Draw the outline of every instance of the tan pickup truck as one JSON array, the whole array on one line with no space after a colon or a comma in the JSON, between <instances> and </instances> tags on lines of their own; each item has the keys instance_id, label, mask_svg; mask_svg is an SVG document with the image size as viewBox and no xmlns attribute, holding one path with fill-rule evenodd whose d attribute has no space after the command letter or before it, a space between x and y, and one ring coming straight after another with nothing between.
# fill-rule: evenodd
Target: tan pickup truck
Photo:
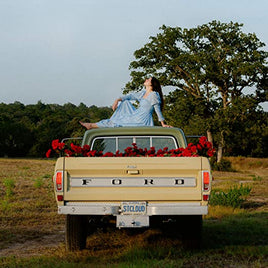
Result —
<instances>
[{"instance_id":1,"label":"tan pickup truck","mask_svg":"<svg viewBox=\"0 0 268 268\"><path fill-rule=\"evenodd\" d=\"M57 161L53 178L58 209L58 214L66 214L66 246L68 250L77 250L85 248L87 235L105 225L113 225L119 228L152 228L156 227L168 230L173 228L176 232L180 232L186 240L199 244L201 238L202 224L202 215L208 214L208 203L211 187L211 174L209 160L205 157L60 157ZM149 127L121 127L117 128L103 128L86 131L81 145L89 145L91 149L106 152L122 151L134 142L140 148L148 148L153 147L157 150L166 147L173 149L187 146L185 135L181 129L177 128Z\"/></svg>"}]
</instances>

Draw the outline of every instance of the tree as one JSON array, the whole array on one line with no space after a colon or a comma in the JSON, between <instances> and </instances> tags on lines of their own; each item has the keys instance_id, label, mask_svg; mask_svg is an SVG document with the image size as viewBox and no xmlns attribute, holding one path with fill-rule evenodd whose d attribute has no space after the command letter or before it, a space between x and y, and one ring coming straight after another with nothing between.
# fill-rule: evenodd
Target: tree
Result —
<instances>
[{"instance_id":1,"label":"tree","mask_svg":"<svg viewBox=\"0 0 268 268\"><path fill-rule=\"evenodd\" d=\"M234 101L245 95L246 88L259 87L255 93L255 97L261 96L259 100L264 98L265 85L267 88L267 59L268 53L260 49L266 45L258 39L255 34L244 34L241 29L243 25L236 23L222 23L215 21L211 22L191 29L184 29L177 27L170 27L164 26L160 27L160 33L153 37L150 37L150 42L146 44L140 49L135 51L134 56L137 59L130 63L131 77L131 81L127 83L125 91L139 90L145 77L152 74L158 78L163 86L175 86L177 91L183 91L194 98L203 107L198 115L204 121L209 139L212 140L212 129L215 131L215 126L214 118L217 112L227 109L227 107L236 105ZM218 161L220 161L224 144L225 130L217 129L217 133L213 133L217 137L218 151ZM226 113L222 112L221 122L224 126L229 119L224 117ZM171 92L169 107L177 101L172 98ZM193 106L197 106L196 102Z\"/></svg>"},{"instance_id":2,"label":"tree","mask_svg":"<svg viewBox=\"0 0 268 268\"><path fill-rule=\"evenodd\" d=\"M19 122L13 121L8 118L9 117L1 113L0 118L0 138L1 136L0 145L0 155L1 157L6 156L12 156L10 157L19 156L25 156L31 147L32 146L32 142L33 136L30 129L25 125Z\"/></svg>"}]
</instances>

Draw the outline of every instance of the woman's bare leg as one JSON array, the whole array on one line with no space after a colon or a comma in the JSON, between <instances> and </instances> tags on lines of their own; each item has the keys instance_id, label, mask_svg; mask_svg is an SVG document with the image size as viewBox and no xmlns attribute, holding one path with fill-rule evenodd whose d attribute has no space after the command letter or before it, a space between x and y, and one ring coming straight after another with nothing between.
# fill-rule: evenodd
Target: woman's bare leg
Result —
<instances>
[{"instance_id":1,"label":"woman's bare leg","mask_svg":"<svg viewBox=\"0 0 268 268\"><path fill-rule=\"evenodd\" d=\"M98 128L97 124L95 123L91 123L81 122L82 121L78 122L87 129L89 130L90 129L94 128Z\"/></svg>"}]
</instances>

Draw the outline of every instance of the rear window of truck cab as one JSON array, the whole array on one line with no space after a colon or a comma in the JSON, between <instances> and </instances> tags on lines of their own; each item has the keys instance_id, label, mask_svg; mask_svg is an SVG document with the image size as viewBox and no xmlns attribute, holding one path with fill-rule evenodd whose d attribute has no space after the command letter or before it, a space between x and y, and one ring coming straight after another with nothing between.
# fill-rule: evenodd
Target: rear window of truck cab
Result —
<instances>
[{"instance_id":1,"label":"rear window of truck cab","mask_svg":"<svg viewBox=\"0 0 268 268\"><path fill-rule=\"evenodd\" d=\"M120 152L124 152L124 150L128 147L132 147L132 143L136 143L137 147L140 148L144 149L145 148L149 149L151 147L155 147L155 150L164 149L162 148L168 147L169 150L178 148L178 146L174 137L170 136L119 136L117 137L98 137L94 139L92 143L91 150L103 151L103 153L110 152L114 153L119 150Z\"/></svg>"}]
</instances>

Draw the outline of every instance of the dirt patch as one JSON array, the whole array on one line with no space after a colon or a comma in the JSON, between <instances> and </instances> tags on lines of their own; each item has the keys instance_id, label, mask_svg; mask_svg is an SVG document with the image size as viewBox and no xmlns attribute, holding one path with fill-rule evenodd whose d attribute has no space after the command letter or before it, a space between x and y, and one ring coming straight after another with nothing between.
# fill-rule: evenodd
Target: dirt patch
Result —
<instances>
[{"instance_id":1,"label":"dirt patch","mask_svg":"<svg viewBox=\"0 0 268 268\"><path fill-rule=\"evenodd\" d=\"M61 244L64 243L64 236L63 232L59 233L48 235L43 236L36 239L26 241L23 243L19 243L17 242L11 245L7 248L0 250L0 257L15 256L20 257L39 256L44 255L47 251L57 247Z\"/></svg>"}]
</instances>

